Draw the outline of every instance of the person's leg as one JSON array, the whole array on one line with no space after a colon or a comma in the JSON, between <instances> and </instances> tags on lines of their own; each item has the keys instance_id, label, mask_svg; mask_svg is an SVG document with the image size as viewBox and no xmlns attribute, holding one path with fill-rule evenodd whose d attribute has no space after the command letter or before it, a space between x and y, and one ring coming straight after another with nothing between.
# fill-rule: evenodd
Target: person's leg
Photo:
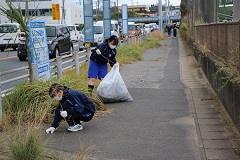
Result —
<instances>
[{"instance_id":1,"label":"person's leg","mask_svg":"<svg viewBox=\"0 0 240 160\"><path fill-rule=\"evenodd\" d=\"M98 78L102 80L107 74L108 72L108 68L107 64L101 64L100 66L99 64L99 69Z\"/></svg>"},{"instance_id":2,"label":"person's leg","mask_svg":"<svg viewBox=\"0 0 240 160\"><path fill-rule=\"evenodd\" d=\"M84 114L80 114L73 120L76 122L80 124L81 124L80 121L87 122L88 122L93 118L94 114L95 113L90 113L83 115Z\"/></svg>"},{"instance_id":3,"label":"person's leg","mask_svg":"<svg viewBox=\"0 0 240 160\"><path fill-rule=\"evenodd\" d=\"M69 127L71 127L75 125L75 122L73 116L69 111L68 114L66 118L67 124L68 122Z\"/></svg>"},{"instance_id":4,"label":"person's leg","mask_svg":"<svg viewBox=\"0 0 240 160\"><path fill-rule=\"evenodd\" d=\"M94 114L95 113L89 113L85 115L81 114L76 114L78 113L74 114L74 119L75 125L71 127L68 128L68 131L71 132L79 131L83 129L83 127L81 123L81 121L87 122L91 120L93 118Z\"/></svg>"},{"instance_id":5,"label":"person's leg","mask_svg":"<svg viewBox=\"0 0 240 160\"><path fill-rule=\"evenodd\" d=\"M91 94L94 88L94 85L97 79L95 78L89 78L88 89L88 90Z\"/></svg>"},{"instance_id":6,"label":"person's leg","mask_svg":"<svg viewBox=\"0 0 240 160\"><path fill-rule=\"evenodd\" d=\"M88 75L89 80L88 85L88 90L91 94L94 88L94 85L97 79L98 74L99 70L98 64L90 60L89 64Z\"/></svg>"}]
</instances>

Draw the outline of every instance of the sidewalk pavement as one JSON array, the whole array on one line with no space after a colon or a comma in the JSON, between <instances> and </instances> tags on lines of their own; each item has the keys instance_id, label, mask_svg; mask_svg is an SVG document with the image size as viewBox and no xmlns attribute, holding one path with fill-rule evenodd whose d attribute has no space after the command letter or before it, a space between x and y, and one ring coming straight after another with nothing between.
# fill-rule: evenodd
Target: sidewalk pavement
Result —
<instances>
[{"instance_id":1,"label":"sidewalk pavement","mask_svg":"<svg viewBox=\"0 0 240 160\"><path fill-rule=\"evenodd\" d=\"M91 159L102 160L195 160L203 160L207 159L222 160L235 160L240 159L235 153L231 145L229 137L219 117L219 112L213 108L215 101L208 98L211 93L206 83L202 83L204 76L200 70L194 72L189 60L181 38L172 37L161 41L162 46L160 48L150 49L143 54L143 60L138 62L124 65L121 69L121 74L125 82L134 101L132 102L111 103L106 105L110 113L95 117L92 121L83 124L84 128L82 131L71 133L66 132L66 124L62 125L55 131L53 135L47 135L45 138L49 139L49 147L63 159L71 159L81 144L85 147L94 146L94 150L91 154Z\"/></svg>"}]
</instances>

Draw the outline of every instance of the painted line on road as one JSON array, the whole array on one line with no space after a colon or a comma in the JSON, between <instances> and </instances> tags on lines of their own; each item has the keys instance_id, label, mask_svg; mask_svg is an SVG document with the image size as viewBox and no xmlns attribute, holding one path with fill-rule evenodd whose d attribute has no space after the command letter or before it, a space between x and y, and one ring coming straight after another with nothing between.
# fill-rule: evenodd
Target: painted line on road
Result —
<instances>
[{"instance_id":1,"label":"painted line on road","mask_svg":"<svg viewBox=\"0 0 240 160\"><path fill-rule=\"evenodd\" d=\"M10 57L0 58L0 60L3 60L12 58L16 58L18 56L8 56Z\"/></svg>"}]
</instances>

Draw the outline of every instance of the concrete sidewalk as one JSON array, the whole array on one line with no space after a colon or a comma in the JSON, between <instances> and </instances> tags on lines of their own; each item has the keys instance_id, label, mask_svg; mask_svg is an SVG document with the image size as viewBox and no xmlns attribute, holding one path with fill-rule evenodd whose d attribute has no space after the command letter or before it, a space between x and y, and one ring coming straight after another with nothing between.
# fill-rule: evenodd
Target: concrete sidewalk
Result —
<instances>
[{"instance_id":1,"label":"concrete sidewalk","mask_svg":"<svg viewBox=\"0 0 240 160\"><path fill-rule=\"evenodd\" d=\"M60 126L53 135L47 135L46 137L52 143L48 146L55 150L62 159L73 159L71 156L79 149L80 143L85 147L93 145L94 149L91 155L91 159L102 160L175 160L225 159L229 159L236 160L240 158L235 154L226 131L218 116L219 112L213 108L214 100L209 99L210 92L207 86L198 79L204 77L200 71L195 75L190 65L189 60L181 39L172 37L161 41L162 47L147 50L143 55L143 60L132 64L127 64L122 67L121 74L134 100L133 102L128 102L105 104L111 113L95 117L90 123L84 123L84 130L79 132L71 133L66 132L66 125Z\"/></svg>"},{"instance_id":2,"label":"concrete sidewalk","mask_svg":"<svg viewBox=\"0 0 240 160\"><path fill-rule=\"evenodd\" d=\"M191 97L193 97L189 101L192 105L192 109L195 122L196 128L198 135L198 143L199 147L204 159L225 160L236 160L240 159L240 157L235 154L234 149L230 141L229 134L226 130L220 118L220 112L215 109L215 105L218 105L218 100L214 99L212 91L201 69L199 68L194 71L193 66L191 68L189 61L190 58L188 57L181 38L179 38L179 44L180 64L181 78L184 84L189 88ZM195 58L193 63L196 63Z\"/></svg>"}]
</instances>

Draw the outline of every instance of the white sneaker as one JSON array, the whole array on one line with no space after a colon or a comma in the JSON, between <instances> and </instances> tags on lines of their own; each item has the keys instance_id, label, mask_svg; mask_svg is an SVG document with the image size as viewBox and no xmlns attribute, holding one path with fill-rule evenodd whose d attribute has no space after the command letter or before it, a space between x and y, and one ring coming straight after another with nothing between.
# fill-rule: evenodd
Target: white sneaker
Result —
<instances>
[{"instance_id":1,"label":"white sneaker","mask_svg":"<svg viewBox=\"0 0 240 160\"><path fill-rule=\"evenodd\" d=\"M67 129L68 130L66 131L73 132L79 131L83 129L83 126L79 124L75 124L77 125L71 126Z\"/></svg>"}]
</instances>

